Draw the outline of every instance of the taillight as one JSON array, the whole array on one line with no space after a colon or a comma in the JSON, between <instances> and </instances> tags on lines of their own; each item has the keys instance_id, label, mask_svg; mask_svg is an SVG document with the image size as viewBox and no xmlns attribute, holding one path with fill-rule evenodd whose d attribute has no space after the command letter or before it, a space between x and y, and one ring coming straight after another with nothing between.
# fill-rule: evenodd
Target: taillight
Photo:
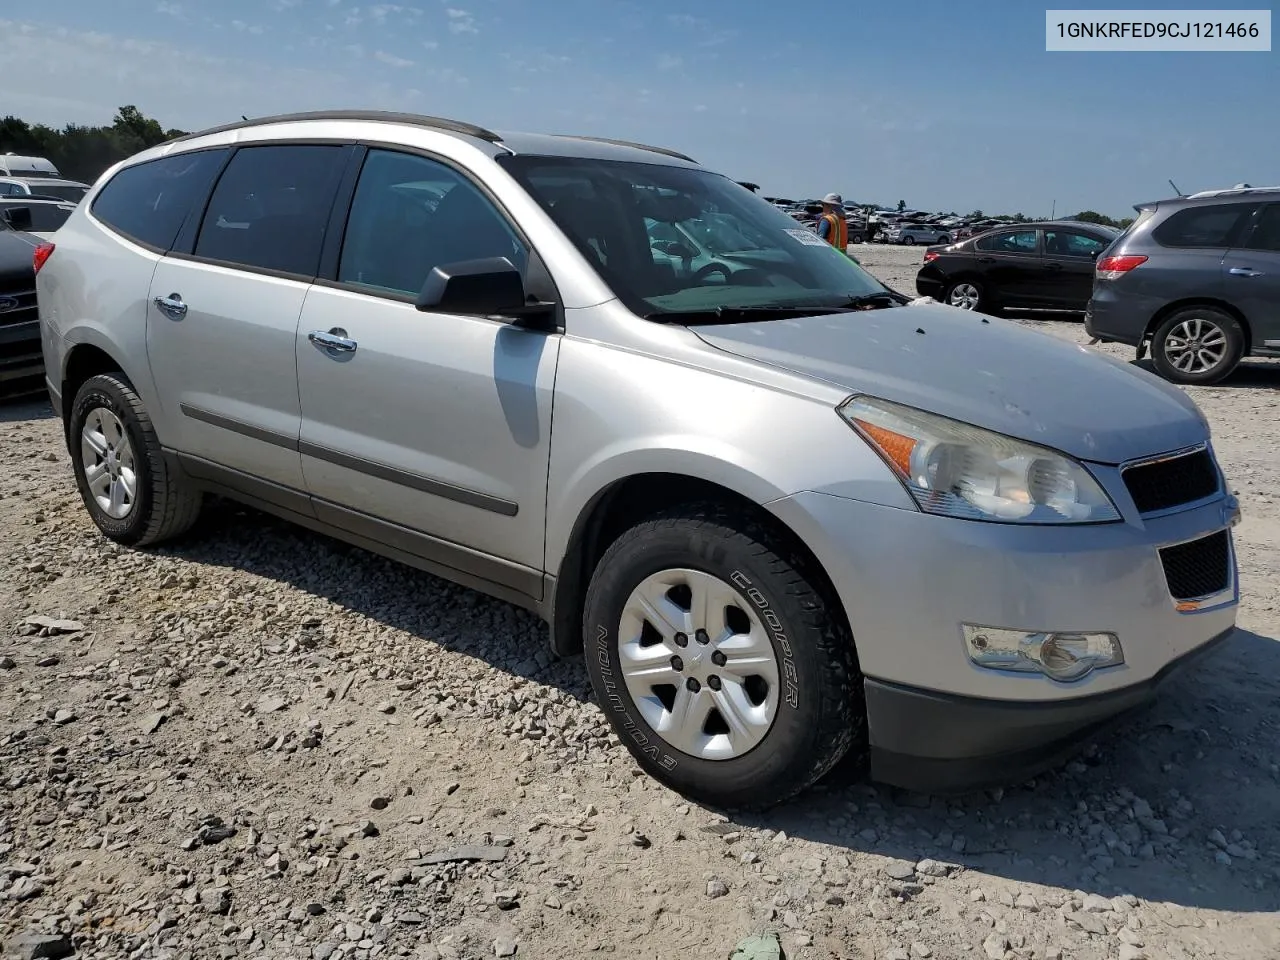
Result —
<instances>
[{"instance_id":1,"label":"taillight","mask_svg":"<svg viewBox=\"0 0 1280 960\"><path fill-rule=\"evenodd\" d=\"M1099 279L1108 280L1115 280L1147 261L1148 257L1139 255L1106 256L1097 262L1096 274Z\"/></svg>"},{"instance_id":2,"label":"taillight","mask_svg":"<svg viewBox=\"0 0 1280 960\"><path fill-rule=\"evenodd\" d=\"M923 263L929 263L936 259L941 255L935 251L926 251L923 256Z\"/></svg>"},{"instance_id":3,"label":"taillight","mask_svg":"<svg viewBox=\"0 0 1280 960\"><path fill-rule=\"evenodd\" d=\"M33 263L34 271L38 273L55 250L55 244L49 242L45 242L36 246L33 253Z\"/></svg>"}]
</instances>

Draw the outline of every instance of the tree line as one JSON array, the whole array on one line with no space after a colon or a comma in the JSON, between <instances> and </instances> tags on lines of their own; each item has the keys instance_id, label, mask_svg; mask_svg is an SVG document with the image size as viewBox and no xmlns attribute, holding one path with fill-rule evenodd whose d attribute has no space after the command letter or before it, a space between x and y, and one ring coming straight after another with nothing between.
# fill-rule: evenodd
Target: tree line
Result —
<instances>
[{"instance_id":1,"label":"tree line","mask_svg":"<svg viewBox=\"0 0 1280 960\"><path fill-rule=\"evenodd\" d=\"M93 184L99 175L116 163L141 151L186 133L177 129L166 129L156 120L142 114L135 105L127 105L119 108L111 124L106 126L88 126L69 124L59 129L42 124L33 125L11 114L0 119L0 153L42 157L51 161L66 178Z\"/></svg>"}]
</instances>

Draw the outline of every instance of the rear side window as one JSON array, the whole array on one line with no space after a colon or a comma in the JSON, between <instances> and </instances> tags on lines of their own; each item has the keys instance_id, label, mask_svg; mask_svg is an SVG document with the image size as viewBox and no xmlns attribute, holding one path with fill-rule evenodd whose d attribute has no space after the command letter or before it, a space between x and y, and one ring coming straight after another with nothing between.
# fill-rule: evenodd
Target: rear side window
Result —
<instances>
[{"instance_id":1,"label":"rear side window","mask_svg":"<svg viewBox=\"0 0 1280 960\"><path fill-rule=\"evenodd\" d=\"M1261 213L1249 238L1246 246L1250 249L1280 252L1280 203L1267 205Z\"/></svg>"},{"instance_id":2,"label":"rear side window","mask_svg":"<svg viewBox=\"0 0 1280 960\"><path fill-rule=\"evenodd\" d=\"M1176 212L1152 231L1153 238L1163 246L1187 248L1229 248L1256 206L1251 203L1232 203L1209 206L1191 207Z\"/></svg>"},{"instance_id":3,"label":"rear side window","mask_svg":"<svg viewBox=\"0 0 1280 960\"><path fill-rule=\"evenodd\" d=\"M237 151L213 191L195 246L194 255L210 260L309 277L316 275L326 228L346 154L344 146L284 145L243 148Z\"/></svg>"},{"instance_id":4,"label":"rear side window","mask_svg":"<svg viewBox=\"0 0 1280 960\"><path fill-rule=\"evenodd\" d=\"M209 150L180 154L128 167L116 174L94 199L91 209L94 216L113 230L138 243L163 251L171 248L184 221L196 203L204 197L225 156L225 150Z\"/></svg>"},{"instance_id":5,"label":"rear side window","mask_svg":"<svg viewBox=\"0 0 1280 960\"><path fill-rule=\"evenodd\" d=\"M1037 238L1035 229L1026 231L1006 232L991 234L979 238L975 244L976 248L983 251L1009 253L1035 253L1037 248Z\"/></svg>"}]
</instances>

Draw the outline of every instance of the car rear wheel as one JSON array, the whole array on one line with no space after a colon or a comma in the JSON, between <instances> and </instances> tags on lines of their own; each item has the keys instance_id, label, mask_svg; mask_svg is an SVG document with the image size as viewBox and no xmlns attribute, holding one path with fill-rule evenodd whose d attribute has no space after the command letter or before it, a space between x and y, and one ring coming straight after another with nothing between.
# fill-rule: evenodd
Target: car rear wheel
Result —
<instances>
[{"instance_id":1,"label":"car rear wheel","mask_svg":"<svg viewBox=\"0 0 1280 960\"><path fill-rule=\"evenodd\" d=\"M1230 374L1238 364L1244 352L1244 335L1236 319L1224 311L1211 307L1190 307L1175 312L1160 324L1152 338L1151 351L1153 364L1162 377L1175 383L1204 385L1218 382Z\"/></svg>"},{"instance_id":2,"label":"car rear wheel","mask_svg":"<svg viewBox=\"0 0 1280 960\"><path fill-rule=\"evenodd\" d=\"M110 539L129 546L144 546L172 538L188 530L198 518L203 498L167 461L145 407L128 380L118 373L92 376L78 389L69 414L69 450L80 494L94 523Z\"/></svg>"},{"instance_id":3,"label":"car rear wheel","mask_svg":"<svg viewBox=\"0 0 1280 960\"><path fill-rule=\"evenodd\" d=\"M710 503L676 509L634 526L610 546L595 571L585 600L584 627L587 665L598 700L615 731L642 768L659 781L693 799L724 808L763 808L782 802L819 780L855 745L865 743L865 714L853 645L836 604L800 557L765 525Z\"/></svg>"},{"instance_id":4,"label":"car rear wheel","mask_svg":"<svg viewBox=\"0 0 1280 960\"><path fill-rule=\"evenodd\" d=\"M949 305L965 310L980 311L983 306L983 293L979 283L969 280L952 283L947 289L945 295L945 302Z\"/></svg>"}]
</instances>

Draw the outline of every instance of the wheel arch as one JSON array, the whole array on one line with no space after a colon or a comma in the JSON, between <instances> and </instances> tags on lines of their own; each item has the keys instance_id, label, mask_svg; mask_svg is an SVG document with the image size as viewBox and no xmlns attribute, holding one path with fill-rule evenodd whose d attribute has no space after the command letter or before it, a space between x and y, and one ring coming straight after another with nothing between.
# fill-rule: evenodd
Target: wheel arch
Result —
<instances>
[{"instance_id":1,"label":"wheel arch","mask_svg":"<svg viewBox=\"0 0 1280 960\"><path fill-rule=\"evenodd\" d=\"M1244 356L1249 356L1252 350L1252 332L1248 321L1241 311L1228 301L1213 297L1189 297L1174 301L1161 307L1152 317L1146 326L1141 341L1144 347L1151 341L1157 328L1171 315L1180 310L1193 307L1211 307L1221 310L1234 318L1240 326L1244 337Z\"/></svg>"},{"instance_id":2,"label":"wheel arch","mask_svg":"<svg viewBox=\"0 0 1280 960\"><path fill-rule=\"evenodd\" d=\"M98 337L90 337L76 343L68 349L63 360L60 381L61 395L64 399L63 406L63 423L64 437L69 437L69 426L76 393L87 380L94 376L109 373L120 373L128 377L123 365L118 361L108 347L99 342Z\"/></svg>"},{"instance_id":3,"label":"wheel arch","mask_svg":"<svg viewBox=\"0 0 1280 960\"><path fill-rule=\"evenodd\" d=\"M627 529L664 510L690 503L713 502L728 505L768 527L790 551L827 600L850 636L848 615L830 577L812 549L794 530L748 495L723 484L687 474L657 471L635 474L614 480L595 494L576 518L559 564L548 618L554 652L562 656L583 652L582 620L585 595L594 569L608 547Z\"/></svg>"}]
</instances>

